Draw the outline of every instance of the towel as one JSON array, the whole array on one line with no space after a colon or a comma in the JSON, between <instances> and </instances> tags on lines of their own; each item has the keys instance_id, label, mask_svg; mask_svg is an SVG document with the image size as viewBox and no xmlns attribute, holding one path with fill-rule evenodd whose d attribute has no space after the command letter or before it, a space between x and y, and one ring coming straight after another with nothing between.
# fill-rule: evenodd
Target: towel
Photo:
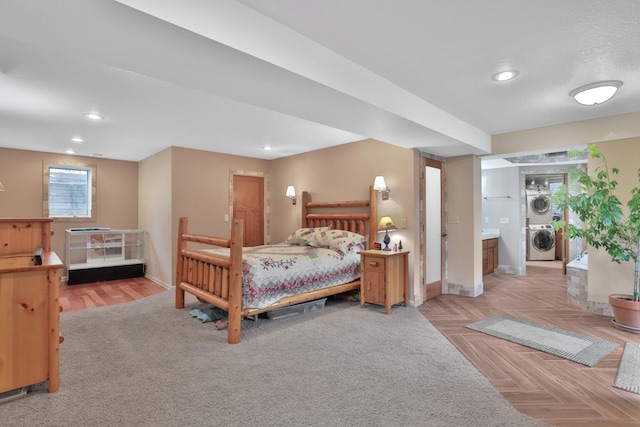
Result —
<instances>
[{"instance_id":1,"label":"towel","mask_svg":"<svg viewBox=\"0 0 640 427\"><path fill-rule=\"evenodd\" d=\"M199 319L203 323L212 322L220 320L227 317L227 312L221 309L216 307L211 307L213 308L194 309L190 311L190 316Z\"/></svg>"}]
</instances>

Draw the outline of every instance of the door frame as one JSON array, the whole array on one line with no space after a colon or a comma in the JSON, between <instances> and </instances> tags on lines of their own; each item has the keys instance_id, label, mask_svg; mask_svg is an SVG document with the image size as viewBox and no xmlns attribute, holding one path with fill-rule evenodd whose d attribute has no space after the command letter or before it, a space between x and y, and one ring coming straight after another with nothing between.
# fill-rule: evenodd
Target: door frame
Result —
<instances>
[{"instance_id":1,"label":"door frame","mask_svg":"<svg viewBox=\"0 0 640 427\"><path fill-rule=\"evenodd\" d=\"M421 249L420 270L420 280L422 285L423 297L424 301L427 301L443 294L447 283L445 266L446 264L446 234L445 211L446 199L445 186L445 162L438 160L420 156L420 245ZM426 166L435 168L440 170L440 249L441 251L440 280L429 284L426 283L426 264L427 250L426 239L430 237L426 233L426 200L425 196L426 192Z\"/></svg>"}]
</instances>

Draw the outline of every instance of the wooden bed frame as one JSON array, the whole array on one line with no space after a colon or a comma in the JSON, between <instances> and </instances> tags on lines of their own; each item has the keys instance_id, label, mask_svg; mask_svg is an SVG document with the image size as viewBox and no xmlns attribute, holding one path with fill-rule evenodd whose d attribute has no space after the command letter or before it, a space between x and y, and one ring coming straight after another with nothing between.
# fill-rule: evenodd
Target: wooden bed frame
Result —
<instances>
[{"instance_id":1,"label":"wooden bed frame","mask_svg":"<svg viewBox=\"0 0 640 427\"><path fill-rule=\"evenodd\" d=\"M344 284L287 297L266 308L260 309L242 308L242 265L243 223L242 219L232 219L230 238L192 234L188 233L188 219L184 217L179 219L177 253L175 307L179 309L184 308L185 292L228 312L228 342L232 344L240 342L241 334L241 319L276 309L317 299L353 290L360 290L360 279ZM302 227L321 227L328 226L334 229L346 230L368 236L368 245L375 241L377 212L377 192L369 187L369 200L336 202L312 202L309 193L305 191L302 196ZM189 242L231 249L229 257L219 256L187 248ZM327 213L338 210L358 210L358 213ZM321 214L312 212L321 209Z\"/></svg>"}]
</instances>

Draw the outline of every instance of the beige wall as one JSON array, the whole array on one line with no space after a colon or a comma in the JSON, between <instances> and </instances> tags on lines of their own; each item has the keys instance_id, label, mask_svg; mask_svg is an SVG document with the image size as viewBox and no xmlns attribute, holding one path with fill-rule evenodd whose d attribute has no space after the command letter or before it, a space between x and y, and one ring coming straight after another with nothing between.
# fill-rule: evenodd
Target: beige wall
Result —
<instances>
[{"instance_id":1,"label":"beige wall","mask_svg":"<svg viewBox=\"0 0 640 427\"><path fill-rule=\"evenodd\" d=\"M611 261L610 257L603 249L597 250L589 247L588 290L588 300L603 303L608 303L608 294L615 293L631 294L633 290L634 272L634 262L628 262L619 265ZM605 155L609 169L616 166L620 171L616 178L619 184L617 194L624 205L629 200L631 189L638 186L638 170L640 166L640 138L634 138L608 142L598 144L600 151ZM589 172L593 173L599 162L589 158L588 168Z\"/></svg>"},{"instance_id":2,"label":"beige wall","mask_svg":"<svg viewBox=\"0 0 640 427\"><path fill-rule=\"evenodd\" d=\"M171 215L172 202L171 198L172 192L171 159L172 148L168 148L139 162L138 185L139 200L138 205L138 227L145 230L147 240L145 258L146 269L145 274L150 278L166 287L170 287L172 283L173 271L172 256L173 252L172 241L172 229L173 219Z\"/></svg>"},{"instance_id":3,"label":"beige wall","mask_svg":"<svg viewBox=\"0 0 640 427\"><path fill-rule=\"evenodd\" d=\"M30 151L0 148L0 180L5 187L5 191L0 193L0 217L43 217L42 201L43 193L43 161L73 162L97 165L97 213L96 221L54 221L53 226L52 249L64 260L65 230L72 227L107 227L122 229L138 228L138 163L77 156L64 155Z\"/></svg>"},{"instance_id":4,"label":"beige wall","mask_svg":"<svg viewBox=\"0 0 640 427\"><path fill-rule=\"evenodd\" d=\"M446 220L447 232L447 251L448 293L476 296L482 293L482 246L481 237L482 233L481 212L481 166L479 158L472 156L450 157L446 164L446 170L447 216Z\"/></svg>"},{"instance_id":5,"label":"beige wall","mask_svg":"<svg viewBox=\"0 0 640 427\"><path fill-rule=\"evenodd\" d=\"M171 147L171 170L166 172L171 175L171 224L172 248L176 249L178 219L183 216L189 218L189 230L195 233L206 234L217 236L229 236L230 228L230 222L225 221L225 214L231 216L230 206L231 200L230 186L232 173L265 176L265 204L270 205L270 162L265 160L176 147ZM171 264L175 270L175 250L172 249ZM156 230L150 230L150 241L152 237ZM169 283L173 283L176 279L172 279Z\"/></svg>"},{"instance_id":6,"label":"beige wall","mask_svg":"<svg viewBox=\"0 0 640 427\"><path fill-rule=\"evenodd\" d=\"M384 201L378 196L378 216L390 215L398 227L405 218L408 228L391 233L392 245L402 239L403 247L410 251L410 267L418 254L415 236L415 212L416 176L414 151L370 139L273 160L271 168L273 195L273 242L283 242L290 233L301 226L301 204L294 205L284 196L287 185L294 185L299 199L304 190L309 191L313 201L367 200L369 186L373 185L375 176L382 175L391 191L389 200ZM410 274L410 284L412 282L411 301L420 288L419 275ZM380 234L378 242L383 238Z\"/></svg>"},{"instance_id":7,"label":"beige wall","mask_svg":"<svg viewBox=\"0 0 640 427\"><path fill-rule=\"evenodd\" d=\"M496 135L492 136L492 155L508 154L555 149L560 149L584 144L638 137L640 137L640 113L630 113L621 115L570 123L554 126Z\"/></svg>"}]
</instances>

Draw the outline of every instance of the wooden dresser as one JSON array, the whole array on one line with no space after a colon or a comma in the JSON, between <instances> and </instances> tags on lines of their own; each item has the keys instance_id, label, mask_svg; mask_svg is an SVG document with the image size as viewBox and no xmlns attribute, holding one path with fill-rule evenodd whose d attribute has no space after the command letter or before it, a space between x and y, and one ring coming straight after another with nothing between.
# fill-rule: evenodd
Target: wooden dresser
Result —
<instances>
[{"instance_id":1,"label":"wooden dresser","mask_svg":"<svg viewBox=\"0 0 640 427\"><path fill-rule=\"evenodd\" d=\"M63 267L63 263L51 249L51 218L0 218L0 393L16 389L48 380L49 393L59 390L59 347L62 340L59 329L59 314L61 310L59 303L59 269ZM42 265L35 265L33 254L38 247L42 247Z\"/></svg>"}]
</instances>

